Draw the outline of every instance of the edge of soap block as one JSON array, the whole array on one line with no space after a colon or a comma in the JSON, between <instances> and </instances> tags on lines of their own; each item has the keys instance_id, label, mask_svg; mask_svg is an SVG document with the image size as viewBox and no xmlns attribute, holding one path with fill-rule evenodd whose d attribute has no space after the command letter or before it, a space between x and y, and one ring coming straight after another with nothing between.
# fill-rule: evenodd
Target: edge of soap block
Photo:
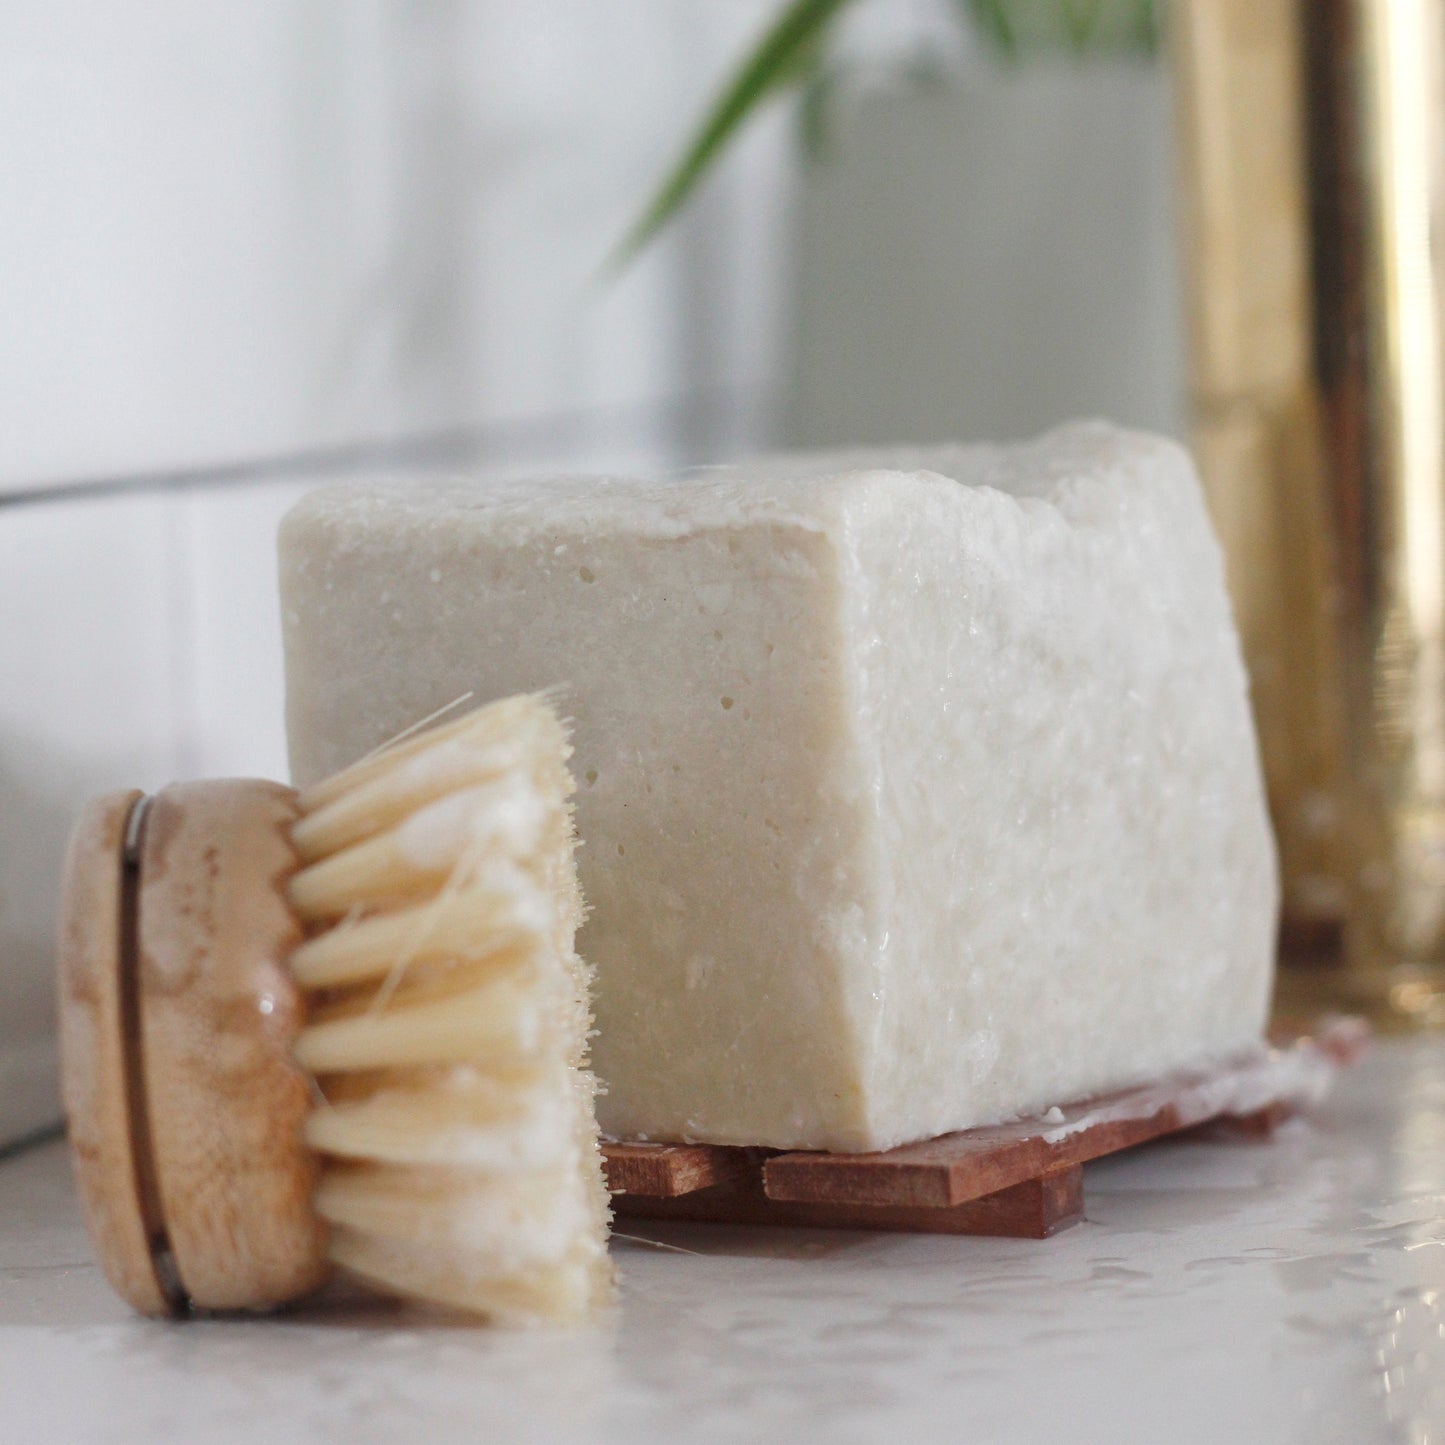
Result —
<instances>
[{"instance_id":1,"label":"edge of soap block","mask_svg":"<svg viewBox=\"0 0 1445 1445\"><path fill-rule=\"evenodd\" d=\"M1264 1032L1273 975L1279 882L1246 678L1216 542L1189 454L1167 440L1084 423L991 455L954 447L915 450L907 459L923 473L907 504L861 507L850 530L856 554L855 629L893 642L861 653L860 707L880 762L883 854L895 868L884 1008L874 1038L872 1149L1037 1113L1063 1100L1132 1086L1176 1069L1212 1065L1258 1043ZM929 797L918 779L964 757L952 797ZM940 695L946 705L931 709L910 752L910 699ZM951 890L947 869L931 867L930 844L966 874ZM899 596L922 592L931 608L909 615ZM945 478L960 470L979 486L958 487ZM910 839L925 846L900 873Z\"/></svg>"}]
</instances>

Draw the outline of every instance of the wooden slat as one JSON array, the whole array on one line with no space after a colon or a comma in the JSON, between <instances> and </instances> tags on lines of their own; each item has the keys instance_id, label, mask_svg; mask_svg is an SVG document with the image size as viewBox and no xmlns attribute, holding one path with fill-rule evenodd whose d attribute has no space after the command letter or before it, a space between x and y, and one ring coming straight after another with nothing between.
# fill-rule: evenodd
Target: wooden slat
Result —
<instances>
[{"instance_id":1,"label":"wooden slat","mask_svg":"<svg viewBox=\"0 0 1445 1445\"><path fill-rule=\"evenodd\" d=\"M874 1231L1045 1238L1083 1218L1082 1168L1069 1166L968 1203L947 1208L885 1206L777 1201L767 1197L757 1174L680 1197L662 1198L631 1195L614 1198L614 1210L622 1217L679 1221Z\"/></svg>"},{"instance_id":2,"label":"wooden slat","mask_svg":"<svg viewBox=\"0 0 1445 1445\"><path fill-rule=\"evenodd\" d=\"M1078 1102L1035 1119L965 1131L876 1153L836 1154L705 1145L609 1143L603 1147L617 1212L640 1217L932 1232L1042 1237L1082 1214L1081 1164L1165 1136L1210 1131L1264 1138L1297 1109L1309 1076L1353 1063L1368 1043L1369 1029L1358 1019L1337 1019L1275 1036L1276 1051L1259 1053L1194 1077L1179 1077Z\"/></svg>"},{"instance_id":3,"label":"wooden slat","mask_svg":"<svg viewBox=\"0 0 1445 1445\"><path fill-rule=\"evenodd\" d=\"M804 1201L896 1207L948 1208L1003 1190L1044 1173L1052 1161L1049 1149L1036 1137L994 1137L995 1131L978 1130L943 1137L876 1154L829 1155L812 1151L779 1154L765 1163L764 1178L767 1196L778 1201Z\"/></svg>"},{"instance_id":4,"label":"wooden slat","mask_svg":"<svg viewBox=\"0 0 1445 1445\"><path fill-rule=\"evenodd\" d=\"M879 1153L845 1154L798 1152L778 1155L766 1163L765 1180L769 1197L780 1200L826 1199L831 1202L879 1205L950 1207L991 1194L1051 1169L1085 1162L1157 1139L1212 1115L1183 1088L1172 1098L1152 1088L1126 1091L1073 1105L1048 1122L1037 1120L965 1131Z\"/></svg>"},{"instance_id":5,"label":"wooden slat","mask_svg":"<svg viewBox=\"0 0 1445 1445\"><path fill-rule=\"evenodd\" d=\"M1244 1113L1253 1115L1288 1104L1293 1082L1291 1071L1278 1057L1251 1057L1195 1077L1183 1077L1084 1100L1035 1119L957 1133L878 1153L840 1154L790 1151L767 1160L764 1183L769 1197L782 1201L825 1200L829 1202L910 1207L951 1207L986 1195L1052 1168L1088 1162L1230 1114L1230 1097L1251 1099ZM1319 1045L1307 1039L1292 1047L1314 1051L1322 1061L1334 1059Z\"/></svg>"},{"instance_id":6,"label":"wooden slat","mask_svg":"<svg viewBox=\"0 0 1445 1445\"><path fill-rule=\"evenodd\" d=\"M708 1145L663 1144L607 1141L602 1145L608 1187L612 1194L670 1198L690 1194L736 1179L759 1168L763 1151Z\"/></svg>"},{"instance_id":7,"label":"wooden slat","mask_svg":"<svg viewBox=\"0 0 1445 1445\"><path fill-rule=\"evenodd\" d=\"M1222 1116L1181 1132L1176 1137L1185 1140L1208 1142L1218 1140L1269 1140L1281 1125L1298 1114L1298 1109L1289 1103L1277 1103L1248 1114Z\"/></svg>"}]
</instances>

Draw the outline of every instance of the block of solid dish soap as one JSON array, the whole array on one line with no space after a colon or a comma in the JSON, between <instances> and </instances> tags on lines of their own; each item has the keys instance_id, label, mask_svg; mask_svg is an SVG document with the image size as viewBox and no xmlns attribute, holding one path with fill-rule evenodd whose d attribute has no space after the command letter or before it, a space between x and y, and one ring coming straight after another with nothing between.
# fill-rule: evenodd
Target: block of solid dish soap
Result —
<instances>
[{"instance_id":1,"label":"block of solid dish soap","mask_svg":"<svg viewBox=\"0 0 1445 1445\"><path fill-rule=\"evenodd\" d=\"M574 724L580 871L590 914L577 946L595 967L602 1128L616 1136L826 1149L874 1149L1012 1117L1234 1054L1258 1044L1270 991L1278 884L1243 669L1216 547L1187 454L1161 440L1093 424L1068 427L1025 446L781 458L659 482L605 478L338 487L305 498L282 526L281 561L292 769L300 785L329 774L464 693L482 699L553 687Z\"/></svg>"}]
</instances>

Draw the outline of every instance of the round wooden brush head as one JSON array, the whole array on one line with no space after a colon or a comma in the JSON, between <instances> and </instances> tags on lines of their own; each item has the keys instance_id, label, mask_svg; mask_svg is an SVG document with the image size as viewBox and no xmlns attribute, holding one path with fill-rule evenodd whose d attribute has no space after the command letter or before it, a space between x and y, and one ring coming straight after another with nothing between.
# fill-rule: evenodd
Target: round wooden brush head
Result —
<instances>
[{"instance_id":1,"label":"round wooden brush head","mask_svg":"<svg viewBox=\"0 0 1445 1445\"><path fill-rule=\"evenodd\" d=\"M308 1293L325 1278L325 1230L311 1206L318 1168L301 1137L313 1086L290 1057L304 1010L286 962L302 936L283 892L296 863L289 835L298 810L293 790L268 782L244 780L173 785L149 800L134 791L98 798L87 805L67 860L60 942L60 1012L64 1094L77 1175L87 1221L106 1275L132 1307L151 1315L271 1307Z\"/></svg>"}]
</instances>

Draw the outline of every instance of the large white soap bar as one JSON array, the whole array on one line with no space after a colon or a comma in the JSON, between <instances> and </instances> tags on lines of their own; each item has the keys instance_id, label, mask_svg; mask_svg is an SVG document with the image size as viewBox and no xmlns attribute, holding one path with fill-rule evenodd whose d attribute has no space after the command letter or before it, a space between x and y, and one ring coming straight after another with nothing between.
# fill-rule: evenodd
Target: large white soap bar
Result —
<instances>
[{"instance_id":1,"label":"large white soap bar","mask_svg":"<svg viewBox=\"0 0 1445 1445\"><path fill-rule=\"evenodd\" d=\"M328 774L465 692L483 699L557 685L575 724L581 880L592 913L578 944L595 966L602 1127L615 1135L829 1149L877 1148L1029 1112L1236 1052L1259 1039L1270 990L1278 883L1240 657L1216 548L1187 455L1163 440L1083 424L1026 446L775 460L663 482L605 479L338 488L311 495L285 521L281 549L292 767L301 785Z\"/></svg>"}]
</instances>

